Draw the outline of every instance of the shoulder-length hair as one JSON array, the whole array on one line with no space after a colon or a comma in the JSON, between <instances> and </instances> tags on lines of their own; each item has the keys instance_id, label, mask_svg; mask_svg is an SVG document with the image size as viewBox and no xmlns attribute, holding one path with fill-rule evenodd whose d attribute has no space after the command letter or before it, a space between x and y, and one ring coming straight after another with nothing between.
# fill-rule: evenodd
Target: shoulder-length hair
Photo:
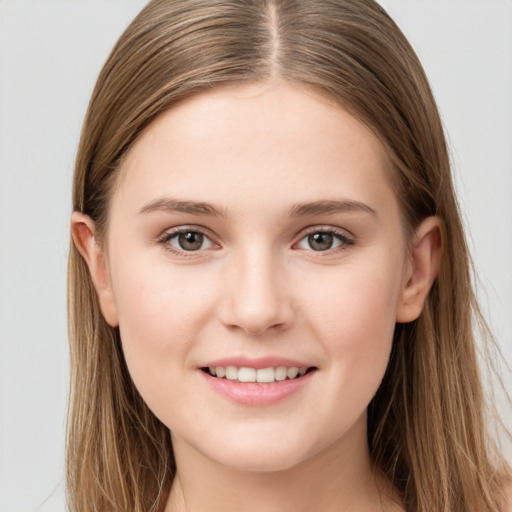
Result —
<instances>
[{"instance_id":1,"label":"shoulder-length hair","mask_svg":"<svg viewBox=\"0 0 512 512\"><path fill-rule=\"evenodd\" d=\"M92 217L99 241L106 228L109 200L124 156L145 127L164 111L190 95L224 84L269 81L275 78L308 85L336 102L369 127L382 142L391 163L392 177L401 209L407 238L425 217L435 215L441 218L443 255L439 274L417 321L397 325L388 370L368 410L368 444L374 465L390 480L410 512L489 512L499 510L500 484L496 461L491 459L485 421L485 406L475 350L474 319L481 319L472 288L469 256L452 183L449 156L438 110L422 66L405 37L383 9L372 0L154 0L145 7L120 38L100 74L85 119L78 152L73 185L73 208ZM168 429L151 413L134 387L124 361L118 330L109 326L103 318L87 267L72 243L69 260L69 323L71 354L71 385L67 445L68 497L70 511L162 511L172 481L175 467Z\"/></svg>"}]
</instances>

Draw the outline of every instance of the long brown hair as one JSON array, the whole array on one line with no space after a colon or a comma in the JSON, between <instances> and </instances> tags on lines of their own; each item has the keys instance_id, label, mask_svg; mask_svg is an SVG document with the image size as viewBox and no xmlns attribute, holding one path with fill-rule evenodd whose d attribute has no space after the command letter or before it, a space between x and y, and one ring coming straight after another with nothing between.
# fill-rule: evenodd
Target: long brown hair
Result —
<instances>
[{"instance_id":1,"label":"long brown hair","mask_svg":"<svg viewBox=\"0 0 512 512\"><path fill-rule=\"evenodd\" d=\"M397 325L392 353L386 375L368 410L368 441L372 460L391 482L410 512L494 512L499 510L501 482L499 457L492 459L474 339L475 319L481 319L471 284L471 266L451 179L449 157L438 111L424 71L408 41L383 9L372 0L155 0L149 3L121 36L99 76L84 123L74 174L73 208L92 217L99 241L106 228L109 200L124 156L142 131L155 117L187 96L222 84L280 79L307 84L338 103L371 128L388 151L407 236L426 216L437 215L443 222L443 254L440 272L418 321ZM118 330L110 327L102 317L87 266L72 243L69 261L69 323L71 354L71 386L67 444L68 500L70 511L162 511L175 470L168 429L150 412L134 387L124 362Z\"/></svg>"}]
</instances>

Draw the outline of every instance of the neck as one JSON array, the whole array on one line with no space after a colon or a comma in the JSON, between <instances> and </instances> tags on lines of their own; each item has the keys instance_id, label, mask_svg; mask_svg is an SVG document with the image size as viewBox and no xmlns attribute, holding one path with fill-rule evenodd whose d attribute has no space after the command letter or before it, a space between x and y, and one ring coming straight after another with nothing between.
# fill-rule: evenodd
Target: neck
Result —
<instances>
[{"instance_id":1,"label":"neck","mask_svg":"<svg viewBox=\"0 0 512 512\"><path fill-rule=\"evenodd\" d=\"M245 471L223 466L201 454L181 439L173 438L173 445L178 470L175 477L165 512L223 512L230 511L243 512L278 511L309 512L316 509L325 512L347 512L356 510L360 512L394 511L382 478L371 468L366 438L366 429L359 425L338 442L295 466L284 470L263 472Z\"/></svg>"}]
</instances>

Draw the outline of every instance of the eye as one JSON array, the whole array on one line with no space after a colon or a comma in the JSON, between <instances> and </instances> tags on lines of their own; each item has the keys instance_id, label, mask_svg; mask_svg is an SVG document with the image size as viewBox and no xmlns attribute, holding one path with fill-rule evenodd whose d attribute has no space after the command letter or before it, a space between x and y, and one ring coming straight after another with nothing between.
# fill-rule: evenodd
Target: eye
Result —
<instances>
[{"instance_id":1,"label":"eye","mask_svg":"<svg viewBox=\"0 0 512 512\"><path fill-rule=\"evenodd\" d=\"M165 233L160 242L179 252L193 252L212 248L216 246L205 234L197 230L189 229L180 229Z\"/></svg>"},{"instance_id":2,"label":"eye","mask_svg":"<svg viewBox=\"0 0 512 512\"><path fill-rule=\"evenodd\" d=\"M301 249L312 250L318 252L324 252L344 246L349 245L353 245L354 241L345 234L332 229L327 229L323 230L317 229L316 231L312 231L300 240L296 246L297 248Z\"/></svg>"}]
</instances>

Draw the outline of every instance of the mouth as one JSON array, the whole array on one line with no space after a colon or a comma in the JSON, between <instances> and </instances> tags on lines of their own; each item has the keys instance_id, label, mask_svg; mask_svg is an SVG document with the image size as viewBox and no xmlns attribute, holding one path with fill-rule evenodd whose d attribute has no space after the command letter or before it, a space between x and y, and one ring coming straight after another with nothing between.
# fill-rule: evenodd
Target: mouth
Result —
<instances>
[{"instance_id":1,"label":"mouth","mask_svg":"<svg viewBox=\"0 0 512 512\"><path fill-rule=\"evenodd\" d=\"M253 383L270 384L276 382L280 382L300 379L306 375L316 370L316 367L288 367L284 366L260 368L229 366L217 366L215 367L204 367L200 369L208 375L217 379L226 380L241 383Z\"/></svg>"}]
</instances>

